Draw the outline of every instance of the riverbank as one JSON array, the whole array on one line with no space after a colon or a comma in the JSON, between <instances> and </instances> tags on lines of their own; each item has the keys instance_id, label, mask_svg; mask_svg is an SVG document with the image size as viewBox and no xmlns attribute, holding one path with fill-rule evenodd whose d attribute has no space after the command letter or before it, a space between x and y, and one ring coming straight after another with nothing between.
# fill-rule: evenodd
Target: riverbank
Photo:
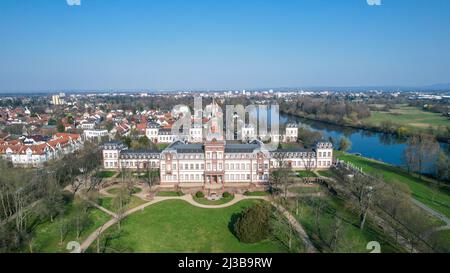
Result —
<instances>
[{"instance_id":1,"label":"riverbank","mask_svg":"<svg viewBox=\"0 0 450 273\"><path fill-rule=\"evenodd\" d=\"M421 176L409 173L399 167L396 167L382 162L367 158L346 153L335 151L336 158L353 164L354 165L363 169L363 171L373 175L377 175L383 177L383 180L389 183L401 183L407 185L411 192L413 198L440 212L450 218L450 186L438 183L435 180Z\"/></svg>"},{"instance_id":2,"label":"riverbank","mask_svg":"<svg viewBox=\"0 0 450 273\"><path fill-rule=\"evenodd\" d=\"M321 122L327 124L344 128L349 128L358 130L362 130L369 131L375 133L381 133L393 135L399 138L411 137L419 134L424 132L411 131L399 130L401 128L396 128L395 130L392 128L388 130L388 129L373 125L369 124L345 123L338 122L331 120L319 118L309 115L302 115L298 113L293 113L280 109L280 114L286 115L303 119L317 122ZM443 143L450 144L450 137L444 136L434 135L439 142Z\"/></svg>"}]
</instances>

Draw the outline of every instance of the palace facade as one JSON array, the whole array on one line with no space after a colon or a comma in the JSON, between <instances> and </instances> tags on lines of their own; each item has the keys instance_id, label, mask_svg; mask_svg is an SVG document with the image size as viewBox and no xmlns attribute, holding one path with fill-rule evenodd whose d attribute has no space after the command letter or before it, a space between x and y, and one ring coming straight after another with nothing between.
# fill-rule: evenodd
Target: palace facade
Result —
<instances>
[{"instance_id":1,"label":"palace facade","mask_svg":"<svg viewBox=\"0 0 450 273\"><path fill-rule=\"evenodd\" d=\"M262 142L255 140L248 143L239 143L234 141L213 140L201 143L189 143L182 141L176 141L162 151L146 150L135 151L127 149L122 142L107 142L103 147L104 169L127 169L136 171L141 170L145 171L150 168L159 169L161 186L172 186L177 185L187 187L215 187L250 185L258 186L267 184L271 170L276 169L281 165L289 167L295 170L326 169L331 167L333 160L333 147L331 143L325 142L318 142L313 149L284 149L272 151L267 150Z\"/></svg>"}]
</instances>

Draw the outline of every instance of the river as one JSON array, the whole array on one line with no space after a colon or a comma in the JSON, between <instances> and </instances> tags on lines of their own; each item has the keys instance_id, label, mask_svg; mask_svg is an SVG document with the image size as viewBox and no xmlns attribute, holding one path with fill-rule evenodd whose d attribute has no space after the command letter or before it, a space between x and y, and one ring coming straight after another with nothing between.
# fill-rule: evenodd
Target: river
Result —
<instances>
[{"instance_id":1,"label":"river","mask_svg":"<svg viewBox=\"0 0 450 273\"><path fill-rule=\"evenodd\" d=\"M358 153L365 157L374 159L398 166L404 165L403 154L406 147L406 139L390 134L371 132L373 131L362 130L339 126L317 121L313 121L289 115L280 115L280 124L292 123L296 123L302 126L306 126L315 131L320 131L326 139L332 137L337 140L344 136L351 140L352 144L351 148L348 152L352 153ZM440 143L442 149L449 155L450 145L446 143Z\"/></svg>"}]
</instances>

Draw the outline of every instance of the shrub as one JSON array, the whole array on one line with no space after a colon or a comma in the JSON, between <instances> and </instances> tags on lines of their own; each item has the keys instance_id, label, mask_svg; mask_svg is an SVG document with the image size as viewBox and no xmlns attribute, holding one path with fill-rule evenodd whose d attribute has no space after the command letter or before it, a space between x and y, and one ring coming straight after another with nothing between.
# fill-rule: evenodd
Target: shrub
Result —
<instances>
[{"instance_id":1,"label":"shrub","mask_svg":"<svg viewBox=\"0 0 450 273\"><path fill-rule=\"evenodd\" d=\"M244 194L246 196L250 195L250 192L249 191L245 191Z\"/></svg>"},{"instance_id":2,"label":"shrub","mask_svg":"<svg viewBox=\"0 0 450 273\"><path fill-rule=\"evenodd\" d=\"M204 196L203 192L199 191L194 195L198 198L203 198Z\"/></svg>"},{"instance_id":3,"label":"shrub","mask_svg":"<svg viewBox=\"0 0 450 273\"><path fill-rule=\"evenodd\" d=\"M232 195L228 192L224 192L222 196L224 197L222 198L227 198L231 196Z\"/></svg>"},{"instance_id":4,"label":"shrub","mask_svg":"<svg viewBox=\"0 0 450 273\"><path fill-rule=\"evenodd\" d=\"M267 238L269 234L269 225L270 209L268 205L260 203L262 204L257 204L249 208L245 209L241 216L237 220L234 227L236 235L241 242L248 243L255 243L263 240Z\"/></svg>"}]
</instances>

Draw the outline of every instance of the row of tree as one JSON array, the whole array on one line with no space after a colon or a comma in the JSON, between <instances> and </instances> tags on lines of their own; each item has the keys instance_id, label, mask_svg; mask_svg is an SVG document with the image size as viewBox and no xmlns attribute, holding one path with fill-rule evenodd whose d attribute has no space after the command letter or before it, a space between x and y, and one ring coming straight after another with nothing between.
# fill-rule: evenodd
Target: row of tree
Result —
<instances>
[{"instance_id":1,"label":"row of tree","mask_svg":"<svg viewBox=\"0 0 450 273\"><path fill-rule=\"evenodd\" d=\"M13 168L9 162L4 161L0 161L0 212L0 251L17 251L22 249L24 245L29 244L33 239L33 231L36 226L47 221L54 221L57 216L62 214L69 202L63 193L64 189L67 185L72 185L75 191L81 188L82 180L90 179L89 175L98 165L100 161L100 154L99 149L87 142L84 149L74 154L67 155L63 159L49 163L44 168L32 170L28 169L20 170Z\"/></svg>"}]
</instances>

